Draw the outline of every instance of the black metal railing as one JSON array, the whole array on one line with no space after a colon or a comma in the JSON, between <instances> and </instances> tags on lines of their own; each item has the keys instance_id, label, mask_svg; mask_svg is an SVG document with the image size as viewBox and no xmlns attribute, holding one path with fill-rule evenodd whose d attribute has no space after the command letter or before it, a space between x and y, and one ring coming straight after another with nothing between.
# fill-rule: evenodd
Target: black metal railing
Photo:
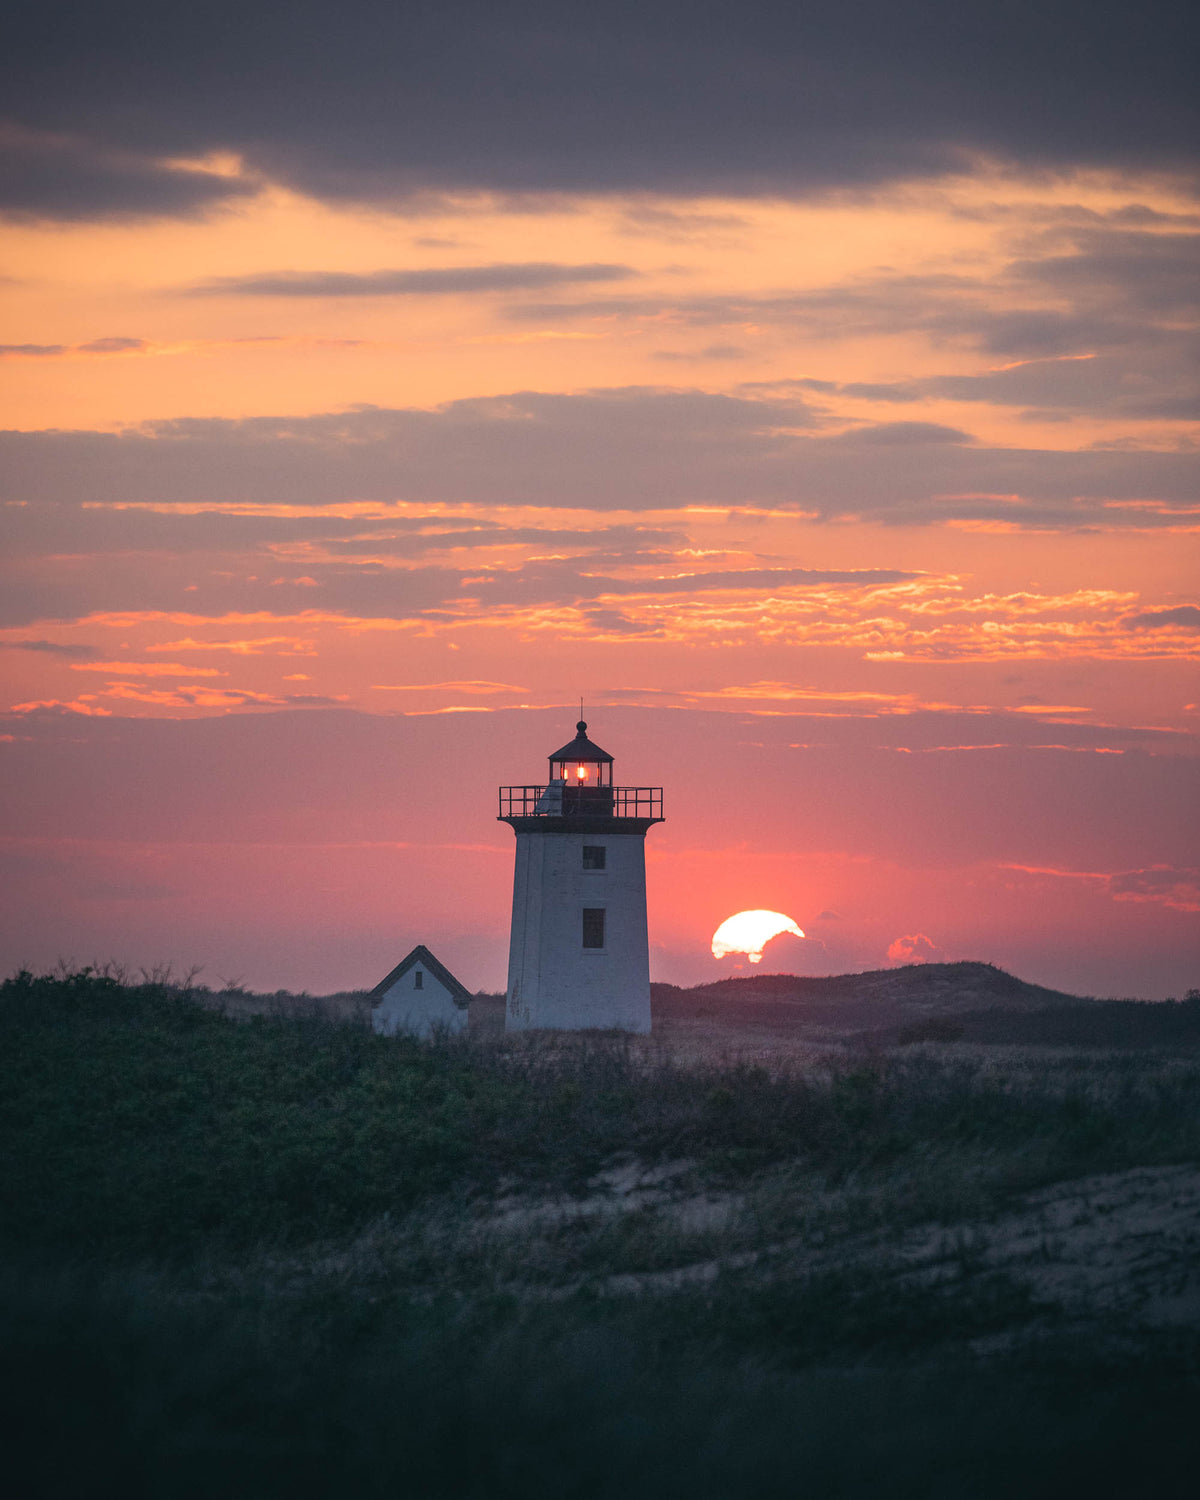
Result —
<instances>
[{"instance_id":1,"label":"black metal railing","mask_svg":"<svg viewBox=\"0 0 1200 1500\"><path fill-rule=\"evenodd\" d=\"M572 786L559 781L547 785L499 787L499 815L501 819L533 817L605 817L662 820L663 788L657 787Z\"/></svg>"}]
</instances>

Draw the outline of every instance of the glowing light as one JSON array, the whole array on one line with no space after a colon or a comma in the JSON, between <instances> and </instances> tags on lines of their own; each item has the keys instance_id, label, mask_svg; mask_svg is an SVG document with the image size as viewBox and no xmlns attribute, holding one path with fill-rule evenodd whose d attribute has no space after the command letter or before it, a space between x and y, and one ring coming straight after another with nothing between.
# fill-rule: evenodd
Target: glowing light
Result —
<instances>
[{"instance_id":1,"label":"glowing light","mask_svg":"<svg viewBox=\"0 0 1200 1500\"><path fill-rule=\"evenodd\" d=\"M717 959L733 953L745 953L753 965L761 961L766 943L785 932L801 938L806 935L791 918L781 913L768 910L756 909L743 911L733 915L720 924L712 939L712 954Z\"/></svg>"},{"instance_id":2,"label":"glowing light","mask_svg":"<svg viewBox=\"0 0 1200 1500\"><path fill-rule=\"evenodd\" d=\"M576 775L579 780L585 780L587 777L587 770L581 766L577 768Z\"/></svg>"}]
</instances>

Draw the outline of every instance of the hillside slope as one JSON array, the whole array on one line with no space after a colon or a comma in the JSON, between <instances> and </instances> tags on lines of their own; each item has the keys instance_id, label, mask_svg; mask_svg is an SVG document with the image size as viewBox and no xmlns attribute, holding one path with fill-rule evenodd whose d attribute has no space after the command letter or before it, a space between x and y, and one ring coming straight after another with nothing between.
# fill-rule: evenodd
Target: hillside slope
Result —
<instances>
[{"instance_id":1,"label":"hillside slope","mask_svg":"<svg viewBox=\"0 0 1200 1500\"><path fill-rule=\"evenodd\" d=\"M752 1022L856 1029L897 1026L919 1020L993 1009L1031 1011L1064 1006L1087 1006L1088 1000L1021 980L992 965L980 962L911 965L850 975L816 977L770 974L727 979L685 990L670 985L652 984L653 1014L665 1020L724 1019Z\"/></svg>"}]
</instances>

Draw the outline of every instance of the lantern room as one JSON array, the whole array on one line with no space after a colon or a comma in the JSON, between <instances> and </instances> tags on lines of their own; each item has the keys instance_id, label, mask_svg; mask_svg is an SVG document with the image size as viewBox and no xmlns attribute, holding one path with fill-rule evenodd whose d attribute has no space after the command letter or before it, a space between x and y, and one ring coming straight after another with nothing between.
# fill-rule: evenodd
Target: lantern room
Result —
<instances>
[{"instance_id":1,"label":"lantern room","mask_svg":"<svg viewBox=\"0 0 1200 1500\"><path fill-rule=\"evenodd\" d=\"M580 719L575 738L549 757L549 779L535 786L503 786L499 788L499 817L519 830L527 820L536 820L548 830L551 823L582 832L586 823L621 821L623 832L645 831L651 824L662 820L662 788L614 786L612 756L587 738L587 723Z\"/></svg>"},{"instance_id":2,"label":"lantern room","mask_svg":"<svg viewBox=\"0 0 1200 1500\"><path fill-rule=\"evenodd\" d=\"M577 723L577 733L575 739L549 757L551 783L558 781L580 789L612 786L613 756L591 742L587 735L587 722L582 720Z\"/></svg>"}]
</instances>

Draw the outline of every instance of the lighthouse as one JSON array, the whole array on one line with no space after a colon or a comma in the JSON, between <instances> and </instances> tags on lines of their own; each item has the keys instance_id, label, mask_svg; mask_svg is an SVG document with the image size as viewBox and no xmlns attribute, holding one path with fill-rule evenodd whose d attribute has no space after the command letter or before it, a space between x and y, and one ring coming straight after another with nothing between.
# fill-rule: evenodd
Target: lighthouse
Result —
<instances>
[{"instance_id":1,"label":"lighthouse","mask_svg":"<svg viewBox=\"0 0 1200 1500\"><path fill-rule=\"evenodd\" d=\"M499 819L514 828L516 847L505 1030L601 1028L648 1034L651 1027L644 840L651 826L663 820L661 787L617 787L613 782L613 757L588 739L586 721L579 721L575 738L550 756L548 781L534 785L499 788Z\"/></svg>"}]
</instances>

